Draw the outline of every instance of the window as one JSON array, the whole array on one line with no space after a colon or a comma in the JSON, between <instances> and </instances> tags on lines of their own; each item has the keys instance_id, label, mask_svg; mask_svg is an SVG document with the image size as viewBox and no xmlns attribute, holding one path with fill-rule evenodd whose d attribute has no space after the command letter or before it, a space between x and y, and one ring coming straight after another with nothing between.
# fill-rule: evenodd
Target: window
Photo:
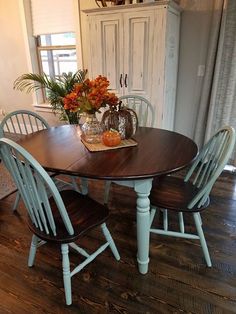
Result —
<instances>
[{"instance_id":1,"label":"window","mask_svg":"<svg viewBox=\"0 0 236 314\"><path fill-rule=\"evenodd\" d=\"M37 45L39 61L39 66L42 72L53 78L58 77L64 72L68 73L69 72L75 72L77 69L76 44L75 33L64 33L62 34L55 34L41 35L37 36Z\"/></svg>"},{"instance_id":2,"label":"window","mask_svg":"<svg viewBox=\"0 0 236 314\"><path fill-rule=\"evenodd\" d=\"M26 51L29 73L45 73L50 77L59 77L62 73L75 72L79 69L83 69L82 48L80 30L80 4L78 0L26 0L18 2L22 13L21 18L26 46ZM37 110L46 111L50 112L50 106L46 104L46 95L39 90L33 93L33 104Z\"/></svg>"}]
</instances>

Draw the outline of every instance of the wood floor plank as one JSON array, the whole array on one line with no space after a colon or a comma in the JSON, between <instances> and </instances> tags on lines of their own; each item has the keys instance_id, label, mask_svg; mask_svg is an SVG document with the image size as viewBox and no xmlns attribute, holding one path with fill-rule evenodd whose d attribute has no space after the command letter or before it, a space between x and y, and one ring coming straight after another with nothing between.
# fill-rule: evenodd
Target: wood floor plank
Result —
<instances>
[{"instance_id":1,"label":"wood floor plank","mask_svg":"<svg viewBox=\"0 0 236 314\"><path fill-rule=\"evenodd\" d=\"M28 268L27 263L31 234L26 225L26 211L22 202L17 213L13 214L11 210L15 195L11 195L0 202L0 314L11 313L17 314L26 313L122 313L178 313L215 314L236 313L236 179L236 175L223 173L215 185L211 195L211 206L202 214L203 226L213 264L211 269L207 268L198 241L176 239L155 235L151 235L149 273L145 275L138 274L136 259L136 199L135 194L131 189L112 184L110 202L110 217L108 225L121 255L121 259L118 263L108 249L72 279L73 304L69 307L65 305L61 263L60 249L50 244L44 245L38 249L34 267ZM93 250L103 241L103 237L98 229L94 229L88 236L81 238L80 244ZM91 181L89 187L90 193L97 201L102 202L104 186L102 181ZM79 257L73 251L70 255L72 268L77 264ZM177 220L175 216L171 217L171 225L177 229ZM189 229L194 230L193 221L189 217ZM155 223L161 223L156 219Z\"/></svg>"}]
</instances>

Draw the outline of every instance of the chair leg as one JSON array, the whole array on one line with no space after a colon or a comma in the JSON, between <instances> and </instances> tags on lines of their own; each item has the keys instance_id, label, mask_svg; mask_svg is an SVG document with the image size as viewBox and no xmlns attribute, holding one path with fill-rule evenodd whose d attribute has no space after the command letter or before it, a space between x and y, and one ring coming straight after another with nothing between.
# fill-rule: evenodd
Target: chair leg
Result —
<instances>
[{"instance_id":1,"label":"chair leg","mask_svg":"<svg viewBox=\"0 0 236 314\"><path fill-rule=\"evenodd\" d=\"M163 227L165 231L168 231L168 213L167 209L163 209Z\"/></svg>"},{"instance_id":2,"label":"chair leg","mask_svg":"<svg viewBox=\"0 0 236 314\"><path fill-rule=\"evenodd\" d=\"M202 221L201 216L199 211L198 213L199 219L202 226Z\"/></svg>"},{"instance_id":3,"label":"chair leg","mask_svg":"<svg viewBox=\"0 0 236 314\"><path fill-rule=\"evenodd\" d=\"M156 209L157 211L156 207L151 207L150 212L150 228L152 224L156 213Z\"/></svg>"},{"instance_id":4,"label":"chair leg","mask_svg":"<svg viewBox=\"0 0 236 314\"><path fill-rule=\"evenodd\" d=\"M111 185L111 181L105 181L105 185L104 198L104 204L108 204L109 198L110 187Z\"/></svg>"},{"instance_id":5,"label":"chair leg","mask_svg":"<svg viewBox=\"0 0 236 314\"><path fill-rule=\"evenodd\" d=\"M62 259L63 277L64 286L66 303L67 305L71 305L72 304L71 285L71 278L70 267L69 254L68 256L69 250L69 245L67 244L63 244L61 245Z\"/></svg>"},{"instance_id":6,"label":"chair leg","mask_svg":"<svg viewBox=\"0 0 236 314\"><path fill-rule=\"evenodd\" d=\"M81 192L83 195L87 195L88 193L88 179L86 178L80 178L81 184Z\"/></svg>"},{"instance_id":7,"label":"chair leg","mask_svg":"<svg viewBox=\"0 0 236 314\"><path fill-rule=\"evenodd\" d=\"M36 253L37 249L38 241L39 243L39 238L35 235L32 236L32 237L30 250L28 260L28 266L31 267L33 266Z\"/></svg>"},{"instance_id":8,"label":"chair leg","mask_svg":"<svg viewBox=\"0 0 236 314\"><path fill-rule=\"evenodd\" d=\"M112 237L105 223L104 223L101 225L102 231L106 239L109 244L111 250L113 254L116 259L116 260L120 260L120 256L116 246Z\"/></svg>"},{"instance_id":9,"label":"chair leg","mask_svg":"<svg viewBox=\"0 0 236 314\"><path fill-rule=\"evenodd\" d=\"M20 194L18 190L17 192L14 204L12 210L15 211L16 211L19 204L20 198Z\"/></svg>"},{"instance_id":10,"label":"chair leg","mask_svg":"<svg viewBox=\"0 0 236 314\"><path fill-rule=\"evenodd\" d=\"M70 177L71 179L71 183L75 191L80 192L80 190L79 190L77 182L76 177L72 176Z\"/></svg>"},{"instance_id":11,"label":"chair leg","mask_svg":"<svg viewBox=\"0 0 236 314\"><path fill-rule=\"evenodd\" d=\"M194 213L193 215L197 231L198 235L200 239L200 241L204 255L206 262L208 267L212 267L212 265L208 249L205 238L202 228L201 223L201 219L200 221L198 213Z\"/></svg>"},{"instance_id":12,"label":"chair leg","mask_svg":"<svg viewBox=\"0 0 236 314\"><path fill-rule=\"evenodd\" d=\"M185 229L183 216L183 212L179 212L178 214L179 220L180 231L181 233L185 233Z\"/></svg>"}]
</instances>

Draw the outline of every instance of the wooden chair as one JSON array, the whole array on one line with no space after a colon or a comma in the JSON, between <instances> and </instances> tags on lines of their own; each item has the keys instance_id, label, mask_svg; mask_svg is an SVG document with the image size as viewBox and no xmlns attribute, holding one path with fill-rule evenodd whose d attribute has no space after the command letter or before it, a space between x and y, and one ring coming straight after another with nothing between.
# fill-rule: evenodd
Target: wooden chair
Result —
<instances>
[{"instance_id":1,"label":"wooden chair","mask_svg":"<svg viewBox=\"0 0 236 314\"><path fill-rule=\"evenodd\" d=\"M126 95L119 97L119 98L126 107L133 109L136 113L138 118L138 122L139 126L149 126L153 128L155 115L154 114L154 109L150 102L148 100L141 96L135 95ZM112 182L116 183L115 181L111 181L107 180L105 183L104 200L104 204L108 204L110 188Z\"/></svg>"},{"instance_id":2,"label":"wooden chair","mask_svg":"<svg viewBox=\"0 0 236 314\"><path fill-rule=\"evenodd\" d=\"M150 196L151 205L150 224L150 232L152 233L189 239L199 239L201 245L207 266L211 268L212 264L202 227L202 222L200 212L207 208L210 203L209 195L215 182L223 170L232 153L235 142L235 130L231 127L224 127L217 132L205 145L184 178L170 176L166 176L156 181L153 185ZM183 213L193 215L197 233L196 234L185 232L185 226L183 217ZM179 231L169 230L168 221L168 211L173 211L178 213L179 225ZM152 226L157 207L163 211L163 228L155 228Z\"/></svg>"},{"instance_id":3,"label":"wooden chair","mask_svg":"<svg viewBox=\"0 0 236 314\"><path fill-rule=\"evenodd\" d=\"M1 131L0 136L7 136L14 137L11 139L15 140L18 138L17 135L31 134L31 133L45 129L50 127L46 120L39 115L33 112L26 110L18 110L12 112L5 116L1 123L0 122L0 127ZM76 182L76 178L71 175L71 184L74 189L78 191L78 186ZM13 206L13 210L16 210L20 199L20 194L17 192L16 198ZM61 180L57 180L59 179L54 178L59 186L66 183ZM53 174L54 177L56 176Z\"/></svg>"},{"instance_id":4,"label":"wooden chair","mask_svg":"<svg viewBox=\"0 0 236 314\"><path fill-rule=\"evenodd\" d=\"M28 262L29 267L33 266L37 248L46 242L50 242L61 246L63 275L66 304L69 305L72 303L71 286L71 277L77 273L82 269L109 246L118 261L120 257L114 242L105 223L108 217L108 208L98 203L87 196L82 195L78 192L74 190L67 190L59 191L49 175L33 157L24 149L19 145L11 140L6 138L0 138L0 151L3 162L11 174L24 202L28 212L28 225L33 234L29 255ZM100 226L104 235L106 242L102 245L93 253L89 254L75 243L81 237L97 226ZM69 249L70 248L86 257L84 261L72 270L70 270ZM48 197L47 191L50 191L51 197Z\"/></svg>"}]
</instances>

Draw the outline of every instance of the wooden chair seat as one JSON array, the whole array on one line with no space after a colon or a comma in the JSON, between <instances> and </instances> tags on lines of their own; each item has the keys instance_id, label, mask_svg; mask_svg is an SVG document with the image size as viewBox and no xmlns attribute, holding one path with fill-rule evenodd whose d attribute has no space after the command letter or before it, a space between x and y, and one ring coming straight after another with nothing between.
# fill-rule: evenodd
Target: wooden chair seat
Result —
<instances>
[{"instance_id":1,"label":"wooden chair seat","mask_svg":"<svg viewBox=\"0 0 236 314\"><path fill-rule=\"evenodd\" d=\"M67 210L68 215L74 230L74 235L69 235L64 223L59 212L55 202L52 196L49 200L52 211L57 229L57 234L55 237L51 231L49 235L40 231L32 222L30 218L28 219L28 223L30 230L40 238L45 241L50 242L66 243L75 242L80 236L85 234L86 232L95 227L100 225L106 221L109 215L108 208L98 203L92 199L73 190L65 190L60 192L60 194Z\"/></svg>"},{"instance_id":2,"label":"wooden chair seat","mask_svg":"<svg viewBox=\"0 0 236 314\"><path fill-rule=\"evenodd\" d=\"M157 207L172 210L179 212L197 212L202 210L206 208L209 204L209 197L206 201L202 207L198 208L197 203L193 208L189 209L188 206L192 199L196 196L199 191L199 189L189 181L188 182L184 182L183 178L176 177L170 176L165 176L160 178L160 180L155 180L153 187L151 191L150 198L151 203Z\"/></svg>"}]
</instances>

